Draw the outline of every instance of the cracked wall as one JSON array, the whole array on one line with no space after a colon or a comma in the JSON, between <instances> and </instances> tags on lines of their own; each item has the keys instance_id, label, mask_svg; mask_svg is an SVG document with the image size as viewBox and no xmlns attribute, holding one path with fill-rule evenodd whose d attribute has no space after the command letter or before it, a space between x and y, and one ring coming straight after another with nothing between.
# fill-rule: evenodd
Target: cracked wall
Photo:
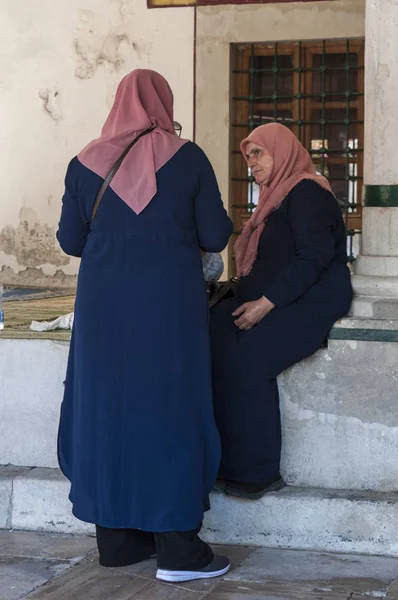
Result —
<instances>
[{"instance_id":1,"label":"cracked wall","mask_svg":"<svg viewBox=\"0 0 398 600\"><path fill-rule=\"evenodd\" d=\"M185 137L192 137L193 116L193 9L179 8L148 11L145 0L74 0L58 4L49 12L47 0L36 0L33 4L21 0L4 0L0 5L0 30L4 52L0 62L0 158L3 184L0 199L0 282L27 285L71 285L75 280L79 261L65 256L59 248L55 236L61 209L64 177L68 163L86 143L99 134L113 100L118 81L133 68L154 68L169 79L175 95L176 119L182 123Z\"/></svg>"}]
</instances>

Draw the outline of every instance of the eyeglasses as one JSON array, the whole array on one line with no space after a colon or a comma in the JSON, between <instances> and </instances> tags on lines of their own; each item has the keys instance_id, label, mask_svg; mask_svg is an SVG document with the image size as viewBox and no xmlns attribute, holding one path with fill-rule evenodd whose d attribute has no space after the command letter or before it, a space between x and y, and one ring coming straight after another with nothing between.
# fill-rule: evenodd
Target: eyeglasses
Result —
<instances>
[{"instance_id":1,"label":"eyeglasses","mask_svg":"<svg viewBox=\"0 0 398 600\"><path fill-rule=\"evenodd\" d=\"M173 122L175 132L176 132L179 137L181 137L182 131L182 125L176 121Z\"/></svg>"}]
</instances>

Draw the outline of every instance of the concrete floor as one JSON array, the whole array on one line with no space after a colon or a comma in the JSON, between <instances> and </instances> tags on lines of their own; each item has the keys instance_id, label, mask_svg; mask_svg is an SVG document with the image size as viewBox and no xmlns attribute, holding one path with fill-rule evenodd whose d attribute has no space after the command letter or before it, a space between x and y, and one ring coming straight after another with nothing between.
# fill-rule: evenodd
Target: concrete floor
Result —
<instances>
[{"instance_id":1,"label":"concrete floor","mask_svg":"<svg viewBox=\"0 0 398 600\"><path fill-rule=\"evenodd\" d=\"M158 583L155 579L156 561L150 560L130 568L106 569L98 565L94 539L92 537L0 531L0 600L19 600L23 598L41 600L260 600L360 600L379 599L398 600L398 559L392 558L352 555L317 553L303 551L242 547L237 546L217 547L216 551L230 555L233 568L224 579L201 581L177 585Z\"/></svg>"}]
</instances>

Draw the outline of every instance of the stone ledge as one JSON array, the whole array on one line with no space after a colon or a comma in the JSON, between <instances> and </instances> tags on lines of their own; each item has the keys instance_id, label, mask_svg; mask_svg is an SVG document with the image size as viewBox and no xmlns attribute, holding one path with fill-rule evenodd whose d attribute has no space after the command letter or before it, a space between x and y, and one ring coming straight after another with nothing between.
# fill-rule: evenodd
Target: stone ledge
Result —
<instances>
[{"instance_id":1,"label":"stone ledge","mask_svg":"<svg viewBox=\"0 0 398 600\"><path fill-rule=\"evenodd\" d=\"M398 298L398 277L369 276L361 275L353 275L352 282L355 294L359 296L368 296L376 298Z\"/></svg>"},{"instance_id":2,"label":"stone ledge","mask_svg":"<svg viewBox=\"0 0 398 600\"><path fill-rule=\"evenodd\" d=\"M394 256L378 256L360 255L356 257L355 266L355 273L359 276L382 277L398 277L398 257Z\"/></svg>"},{"instance_id":3,"label":"stone ledge","mask_svg":"<svg viewBox=\"0 0 398 600\"><path fill-rule=\"evenodd\" d=\"M398 525L398 493L390 493L358 492L288 487L278 493L268 494L259 501L251 502L229 498L221 493L213 493L212 508L205 521L206 527L206 539L212 543L219 542L227 544L246 544L270 547L283 547L295 549L310 549L324 551L373 554L391 556L398 556L398 543L396 532Z\"/></svg>"},{"instance_id":4,"label":"stone ledge","mask_svg":"<svg viewBox=\"0 0 398 600\"><path fill-rule=\"evenodd\" d=\"M362 318L346 318L336 323L330 334L329 339L334 340L372 341L383 342L398 342L398 320L394 320ZM398 299L395 306L398 310Z\"/></svg>"},{"instance_id":5,"label":"stone ledge","mask_svg":"<svg viewBox=\"0 0 398 600\"><path fill-rule=\"evenodd\" d=\"M0 466L0 529L6 529L11 527L12 507L13 487L15 478L23 473L27 472L30 469L25 469L24 467L6 466Z\"/></svg>"},{"instance_id":6,"label":"stone ledge","mask_svg":"<svg viewBox=\"0 0 398 600\"><path fill-rule=\"evenodd\" d=\"M398 343L356 341L352 339L354 328L383 329L384 325L378 321L345 319L336 325L336 332L342 329L347 340L329 340L328 347L282 374L279 378L283 429L283 446L282 467L285 478L290 485L327 488L371 489L385 492L398 490L396 450L398 439L398 407L397 402L398 362ZM0 341L0 358L3 368L0 374L0 387L2 391L0 402L0 464L28 465L32 467L57 468L56 439L68 351L67 345L47 341L35 342L33 350L31 341ZM385 328L394 329L390 321L385 323ZM363 366L372 364L372 370Z\"/></svg>"},{"instance_id":7,"label":"stone ledge","mask_svg":"<svg viewBox=\"0 0 398 600\"><path fill-rule=\"evenodd\" d=\"M348 329L338 328L334 328L329 335L329 340L349 340L356 341L377 342L398 343L398 331L396 330L377 329L371 328L367 329L363 328L354 328Z\"/></svg>"},{"instance_id":8,"label":"stone ledge","mask_svg":"<svg viewBox=\"0 0 398 600\"><path fill-rule=\"evenodd\" d=\"M382 320L390 322L393 321L398 322L398 298L384 298L369 296L355 296L351 307L350 314L353 318L361 319L376 320L380 321Z\"/></svg>"},{"instance_id":9,"label":"stone ledge","mask_svg":"<svg viewBox=\"0 0 398 600\"><path fill-rule=\"evenodd\" d=\"M11 525L13 529L26 530L34 530L58 533L93 533L93 526L78 520L72 515L70 503L68 499L70 484L58 469L44 468L36 468L16 476L14 480L12 499L12 506Z\"/></svg>"},{"instance_id":10,"label":"stone ledge","mask_svg":"<svg viewBox=\"0 0 398 600\"><path fill-rule=\"evenodd\" d=\"M203 536L212 543L245 544L269 547L279 547L398 556L398 541L395 533L398 528L398 493L356 492L345 490L324 490L317 488L288 487L277 493L269 494L259 501L250 502L233 499L216 492L212 496L212 510L206 516ZM6 527L18 529L65 533L93 533L93 526L79 521L73 517L68 499L69 484L58 469L39 468L0 476L0 486L5 481L11 481L11 507Z\"/></svg>"},{"instance_id":11,"label":"stone ledge","mask_svg":"<svg viewBox=\"0 0 398 600\"><path fill-rule=\"evenodd\" d=\"M349 335L351 330L359 329L366 330L388 330L398 331L398 322L395 320L371 319L365 318L353 318L347 317L335 323L334 329L342 329L347 330L347 335Z\"/></svg>"}]
</instances>

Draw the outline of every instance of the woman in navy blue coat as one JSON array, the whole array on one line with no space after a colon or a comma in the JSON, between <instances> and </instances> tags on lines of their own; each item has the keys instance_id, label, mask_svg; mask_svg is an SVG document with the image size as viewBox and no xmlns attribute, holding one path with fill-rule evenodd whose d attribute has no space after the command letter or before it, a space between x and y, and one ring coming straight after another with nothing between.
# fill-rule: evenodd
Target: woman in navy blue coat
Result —
<instances>
[{"instance_id":1,"label":"woman in navy blue coat","mask_svg":"<svg viewBox=\"0 0 398 600\"><path fill-rule=\"evenodd\" d=\"M277 376L288 367L312 354L321 347L336 320L347 314L352 300L351 278L347 264L345 227L338 204L326 179L317 174L310 156L291 131L278 123L258 127L241 145L242 152L260 188L259 204L236 245L236 261L240 279L233 298L227 299L212 310L211 327L213 359L213 386L216 421L222 439L222 460L219 475L228 494L248 499L260 498L265 492L280 488L283 484L280 473L281 433Z\"/></svg>"},{"instance_id":2,"label":"woman in navy blue coat","mask_svg":"<svg viewBox=\"0 0 398 600\"><path fill-rule=\"evenodd\" d=\"M218 252L225 248L233 227L223 207L213 169L199 146L176 137L173 127L173 97L167 82L154 71L140 70L129 74L120 84L113 107L99 139L90 143L69 165L58 238L65 253L81 258L75 310L75 317L59 431L58 452L61 469L71 483L70 498L76 518L96 524L101 565L120 566L135 563L157 553L160 580L174 581L219 575L228 569L228 559L217 557L197 535L219 467L220 443L213 416L208 308L200 251ZM123 151L141 132L152 129L131 149L105 193L94 222L90 224L94 201L105 178Z\"/></svg>"}]
</instances>

